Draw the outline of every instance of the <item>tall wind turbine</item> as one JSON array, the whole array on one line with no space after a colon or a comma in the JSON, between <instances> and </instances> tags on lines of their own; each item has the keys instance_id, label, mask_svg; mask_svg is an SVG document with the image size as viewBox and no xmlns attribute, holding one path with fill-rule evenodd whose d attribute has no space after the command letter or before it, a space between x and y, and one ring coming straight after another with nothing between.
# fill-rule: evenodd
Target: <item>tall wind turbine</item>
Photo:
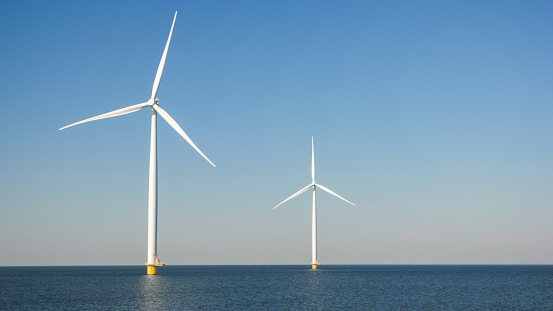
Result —
<instances>
[{"instance_id":1,"label":"tall wind turbine","mask_svg":"<svg viewBox=\"0 0 553 311\"><path fill-rule=\"evenodd\" d=\"M315 178L314 150L313 137L312 138L312 161L311 166L312 174L312 182L308 185L297 192L283 201L273 208L274 209L281 205L287 201L303 193L312 187L313 188L312 217L312 269L317 269L317 266L321 264L317 259L317 233L316 210L316 191L317 187L341 199L346 202L355 206L355 204L345 199L329 189L321 185L316 183Z\"/></svg>"},{"instance_id":2,"label":"tall wind turbine","mask_svg":"<svg viewBox=\"0 0 553 311\"><path fill-rule=\"evenodd\" d=\"M163 109L158 104L159 100L156 97L162 75L173 30L177 15L176 11L169 35L155 78L150 99L146 102L130 106L103 114L68 125L59 129L60 130L79 124L102 119L114 117L132 113L147 107L151 107L151 140L150 153L149 176L148 209L148 233L147 262L145 262L147 269L147 274L157 274L157 266L162 266L165 264L158 259L157 254L157 203L158 205L157 193L157 113L202 156L212 165L215 166L192 141L171 116Z\"/></svg>"}]
</instances>

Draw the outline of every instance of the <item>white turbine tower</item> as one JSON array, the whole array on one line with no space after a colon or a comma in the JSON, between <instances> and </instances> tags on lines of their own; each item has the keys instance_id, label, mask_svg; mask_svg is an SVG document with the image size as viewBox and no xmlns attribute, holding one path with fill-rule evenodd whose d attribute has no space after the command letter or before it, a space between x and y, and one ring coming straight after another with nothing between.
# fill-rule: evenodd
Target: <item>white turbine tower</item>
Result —
<instances>
[{"instance_id":1,"label":"white turbine tower","mask_svg":"<svg viewBox=\"0 0 553 311\"><path fill-rule=\"evenodd\" d=\"M151 119L151 144L150 148L149 181L148 208L148 233L147 262L145 263L147 267L147 274L157 274L157 267L166 264L158 260L157 253L157 151L157 135L156 131L157 125L157 114L167 121L172 128L178 133L201 155L212 165L215 166L192 141L171 116L163 109L158 104L159 100L156 97L164 67L173 29L177 15L176 11L166 45L157 71L152 90L151 97L147 102L120 109L77 122L61 128L59 130L83 123L118 116L135 112L143 108L150 107L152 112Z\"/></svg>"},{"instance_id":2,"label":"white turbine tower","mask_svg":"<svg viewBox=\"0 0 553 311\"><path fill-rule=\"evenodd\" d=\"M317 187L345 201L346 202L355 206L355 204L347 200L335 193L329 189L321 185L316 183L315 178L314 150L313 137L312 138L312 161L311 165L312 175L312 182L308 185L297 192L283 201L273 208L274 209L281 205L287 201L303 193L312 187L313 187L312 217L312 269L317 269L317 267L320 263L317 259L317 233L316 210L316 191Z\"/></svg>"}]
</instances>

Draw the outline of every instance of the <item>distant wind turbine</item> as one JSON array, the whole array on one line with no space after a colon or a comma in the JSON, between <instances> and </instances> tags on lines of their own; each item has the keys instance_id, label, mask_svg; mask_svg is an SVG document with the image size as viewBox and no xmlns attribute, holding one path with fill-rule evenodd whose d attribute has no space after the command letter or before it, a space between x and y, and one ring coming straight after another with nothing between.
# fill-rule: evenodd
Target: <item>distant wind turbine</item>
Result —
<instances>
[{"instance_id":1,"label":"distant wind turbine","mask_svg":"<svg viewBox=\"0 0 553 311\"><path fill-rule=\"evenodd\" d=\"M312 187L313 187L312 217L312 269L317 269L317 266L321 264L317 259L317 233L316 210L316 191L317 187L341 199L346 202L355 206L355 204L345 199L329 189L321 185L316 183L315 178L314 150L313 137L312 138L312 161L311 165L312 175L312 182L308 185L297 192L283 201L273 208L274 209L281 205L287 201L303 193Z\"/></svg>"},{"instance_id":2,"label":"distant wind turbine","mask_svg":"<svg viewBox=\"0 0 553 311\"><path fill-rule=\"evenodd\" d=\"M152 90L151 97L147 102L130 106L77 122L61 128L59 130L83 123L108 118L119 116L135 112L143 108L150 107L152 112L151 119L151 135L149 179L148 210L148 233L147 262L145 263L147 267L147 274L157 274L157 267L165 264L158 259L157 254L157 170L157 113L199 153L212 165L215 166L192 141L171 116L163 109L158 104L159 100L156 97L163 71L172 34L177 15L176 11L166 45L157 71Z\"/></svg>"}]
</instances>

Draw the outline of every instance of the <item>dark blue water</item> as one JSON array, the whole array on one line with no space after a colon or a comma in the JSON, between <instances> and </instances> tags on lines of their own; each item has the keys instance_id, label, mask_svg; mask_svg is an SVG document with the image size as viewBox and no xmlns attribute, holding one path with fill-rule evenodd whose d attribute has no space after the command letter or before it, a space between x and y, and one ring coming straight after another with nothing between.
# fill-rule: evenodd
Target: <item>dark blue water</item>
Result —
<instances>
[{"instance_id":1,"label":"dark blue water","mask_svg":"<svg viewBox=\"0 0 553 311\"><path fill-rule=\"evenodd\" d=\"M380 265L322 266L316 271L307 266L167 266L158 268L159 275L147 276L143 266L82 267L0 267L0 310L553 310L553 266L427 266L423 265L393 266Z\"/></svg>"}]
</instances>

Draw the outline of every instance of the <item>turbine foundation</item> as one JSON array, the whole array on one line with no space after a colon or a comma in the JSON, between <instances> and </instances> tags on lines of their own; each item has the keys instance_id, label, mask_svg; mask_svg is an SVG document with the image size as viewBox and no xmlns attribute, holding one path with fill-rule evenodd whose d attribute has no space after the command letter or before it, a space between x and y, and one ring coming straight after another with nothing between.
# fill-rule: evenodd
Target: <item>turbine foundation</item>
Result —
<instances>
[{"instance_id":1,"label":"turbine foundation","mask_svg":"<svg viewBox=\"0 0 553 311\"><path fill-rule=\"evenodd\" d=\"M318 264L312 264L312 269L317 269L318 268Z\"/></svg>"},{"instance_id":2,"label":"turbine foundation","mask_svg":"<svg viewBox=\"0 0 553 311\"><path fill-rule=\"evenodd\" d=\"M157 266L147 266L147 275L156 275L157 273Z\"/></svg>"}]
</instances>

